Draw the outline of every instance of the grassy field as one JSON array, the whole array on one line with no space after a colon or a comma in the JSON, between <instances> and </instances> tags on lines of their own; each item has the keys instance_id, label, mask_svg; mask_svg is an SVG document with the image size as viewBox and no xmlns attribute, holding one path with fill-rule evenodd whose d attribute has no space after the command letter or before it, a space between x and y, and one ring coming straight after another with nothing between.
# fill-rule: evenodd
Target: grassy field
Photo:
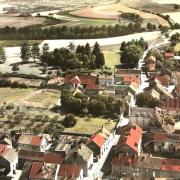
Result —
<instances>
[{"instance_id":1,"label":"grassy field","mask_svg":"<svg viewBox=\"0 0 180 180\"><path fill-rule=\"evenodd\" d=\"M111 129L115 126L115 122L113 120L109 120L100 118L78 118L78 121L76 125L72 128L67 128L63 131L70 132L87 133L92 134L97 131L103 126L107 129Z\"/></svg>"},{"instance_id":2,"label":"grassy field","mask_svg":"<svg viewBox=\"0 0 180 180\"><path fill-rule=\"evenodd\" d=\"M35 92L37 90L29 88L27 89L23 89L15 88L17 89L7 88L0 88L0 104L4 103L2 102L10 103L14 103L18 102L21 98L25 98L27 96L31 93Z\"/></svg>"},{"instance_id":3,"label":"grassy field","mask_svg":"<svg viewBox=\"0 0 180 180\"><path fill-rule=\"evenodd\" d=\"M25 43L28 43L30 46L34 44L35 43L41 44L40 43L43 41L41 40L0 40L0 47L13 47L20 46Z\"/></svg>"},{"instance_id":4,"label":"grassy field","mask_svg":"<svg viewBox=\"0 0 180 180\"><path fill-rule=\"evenodd\" d=\"M114 68L115 66L120 64L120 54L116 51L103 51L105 58L105 65L108 67Z\"/></svg>"},{"instance_id":5,"label":"grassy field","mask_svg":"<svg viewBox=\"0 0 180 180\"><path fill-rule=\"evenodd\" d=\"M35 105L39 105L38 104L42 107L47 107L55 105L60 97L60 93L59 92L55 92L51 91L53 92L47 91L45 91L39 94L37 94L33 96L29 99L25 100L29 102L29 104L33 104L32 103Z\"/></svg>"},{"instance_id":6,"label":"grassy field","mask_svg":"<svg viewBox=\"0 0 180 180\"><path fill-rule=\"evenodd\" d=\"M176 43L175 50L176 51L178 51L176 52L180 51L180 43L178 43L177 45Z\"/></svg>"}]
</instances>

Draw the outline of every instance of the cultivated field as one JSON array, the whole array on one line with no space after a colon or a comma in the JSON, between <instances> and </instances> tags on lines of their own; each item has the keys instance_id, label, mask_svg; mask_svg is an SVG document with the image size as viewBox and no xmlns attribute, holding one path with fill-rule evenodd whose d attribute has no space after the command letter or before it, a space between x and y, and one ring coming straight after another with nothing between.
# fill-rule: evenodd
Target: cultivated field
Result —
<instances>
[{"instance_id":1,"label":"cultivated field","mask_svg":"<svg viewBox=\"0 0 180 180\"><path fill-rule=\"evenodd\" d=\"M4 16L0 16L0 28L8 26L10 27L14 27L18 28L28 26L42 24L46 21L46 18L39 17L33 18L35 17L22 17L10 16L6 16L2 15Z\"/></svg>"},{"instance_id":2,"label":"cultivated field","mask_svg":"<svg viewBox=\"0 0 180 180\"><path fill-rule=\"evenodd\" d=\"M169 26L168 22L162 18L156 15L140 11L141 10L136 10L120 3L116 4L112 4L104 6L95 7L91 7L85 8L78 10L70 12L70 14L75 16L82 17L94 18L105 19L115 19L115 20L119 19L119 14L127 12L138 14L145 19L151 19L151 21L158 21L159 24L165 25Z\"/></svg>"}]
</instances>

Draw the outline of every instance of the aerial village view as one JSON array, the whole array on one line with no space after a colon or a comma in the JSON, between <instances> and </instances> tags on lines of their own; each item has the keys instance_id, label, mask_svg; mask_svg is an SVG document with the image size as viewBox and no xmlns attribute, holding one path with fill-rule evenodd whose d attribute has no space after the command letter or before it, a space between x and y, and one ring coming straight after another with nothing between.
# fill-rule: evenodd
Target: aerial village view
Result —
<instances>
[{"instance_id":1,"label":"aerial village view","mask_svg":"<svg viewBox=\"0 0 180 180\"><path fill-rule=\"evenodd\" d=\"M180 0L46 0L0 0L0 180L180 180Z\"/></svg>"}]
</instances>

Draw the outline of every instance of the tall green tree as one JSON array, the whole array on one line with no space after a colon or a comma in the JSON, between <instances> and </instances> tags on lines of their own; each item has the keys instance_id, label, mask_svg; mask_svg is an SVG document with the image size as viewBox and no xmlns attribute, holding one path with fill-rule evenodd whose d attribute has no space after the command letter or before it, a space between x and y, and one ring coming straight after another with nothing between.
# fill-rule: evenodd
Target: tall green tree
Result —
<instances>
[{"instance_id":1,"label":"tall green tree","mask_svg":"<svg viewBox=\"0 0 180 180\"><path fill-rule=\"evenodd\" d=\"M68 47L72 53L75 49L75 46L71 41L68 46Z\"/></svg>"},{"instance_id":2,"label":"tall green tree","mask_svg":"<svg viewBox=\"0 0 180 180\"><path fill-rule=\"evenodd\" d=\"M99 44L96 42L93 49L92 54L94 54L96 57L96 55L101 53L101 50Z\"/></svg>"},{"instance_id":3,"label":"tall green tree","mask_svg":"<svg viewBox=\"0 0 180 180\"><path fill-rule=\"evenodd\" d=\"M49 45L50 44L47 43L43 44L42 50L43 54L43 55L48 53L49 49Z\"/></svg>"},{"instance_id":4,"label":"tall green tree","mask_svg":"<svg viewBox=\"0 0 180 180\"><path fill-rule=\"evenodd\" d=\"M89 44L88 42L85 46L85 51L86 55L90 55L91 53L91 49Z\"/></svg>"},{"instance_id":5,"label":"tall green tree","mask_svg":"<svg viewBox=\"0 0 180 180\"><path fill-rule=\"evenodd\" d=\"M39 61L40 57L40 49L38 45L38 43L34 43L31 49L31 56L34 60L34 62L37 58Z\"/></svg>"},{"instance_id":6,"label":"tall green tree","mask_svg":"<svg viewBox=\"0 0 180 180\"><path fill-rule=\"evenodd\" d=\"M133 44L128 46L124 49L124 50L121 55L121 62L125 64L127 67L128 68L137 68L138 66L139 61L143 54L143 51L141 47L137 45Z\"/></svg>"},{"instance_id":7,"label":"tall green tree","mask_svg":"<svg viewBox=\"0 0 180 180\"><path fill-rule=\"evenodd\" d=\"M26 43L24 43L21 47L21 56L20 56L22 60L22 62L26 62L25 63L29 61L31 54L29 45Z\"/></svg>"},{"instance_id":8,"label":"tall green tree","mask_svg":"<svg viewBox=\"0 0 180 180\"><path fill-rule=\"evenodd\" d=\"M96 55L96 67L99 68L103 67L105 65L105 61L104 54L102 53L100 53Z\"/></svg>"},{"instance_id":9,"label":"tall green tree","mask_svg":"<svg viewBox=\"0 0 180 180\"><path fill-rule=\"evenodd\" d=\"M5 48L0 47L0 63L4 63L6 60L6 55L4 49Z\"/></svg>"}]
</instances>

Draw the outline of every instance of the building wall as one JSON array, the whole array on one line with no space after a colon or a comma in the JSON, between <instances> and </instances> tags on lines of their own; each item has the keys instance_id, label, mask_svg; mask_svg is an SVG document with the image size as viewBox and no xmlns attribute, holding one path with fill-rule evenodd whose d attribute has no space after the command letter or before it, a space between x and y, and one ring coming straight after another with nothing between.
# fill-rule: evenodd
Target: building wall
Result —
<instances>
[{"instance_id":1,"label":"building wall","mask_svg":"<svg viewBox=\"0 0 180 180\"><path fill-rule=\"evenodd\" d=\"M9 172L8 176L13 176L15 171L16 171L16 168L18 164L18 156L10 165L10 174Z\"/></svg>"}]
</instances>

